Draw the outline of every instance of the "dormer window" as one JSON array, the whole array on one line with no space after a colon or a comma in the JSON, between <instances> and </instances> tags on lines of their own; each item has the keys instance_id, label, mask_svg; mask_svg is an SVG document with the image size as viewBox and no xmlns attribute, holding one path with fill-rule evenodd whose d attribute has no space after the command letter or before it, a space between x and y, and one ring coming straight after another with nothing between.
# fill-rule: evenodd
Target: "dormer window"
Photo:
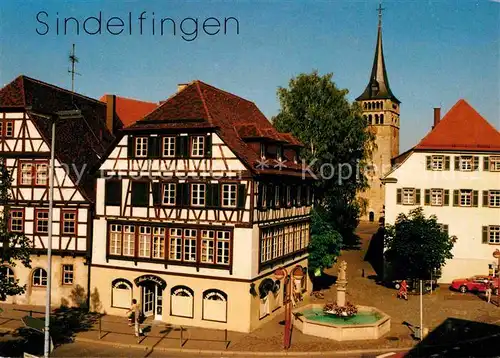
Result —
<instances>
[{"instance_id":1,"label":"dormer window","mask_svg":"<svg viewBox=\"0 0 500 358\"><path fill-rule=\"evenodd\" d=\"M265 159L266 157L266 147L264 143L261 143L260 148L260 155L261 159Z\"/></svg>"},{"instance_id":2,"label":"dormer window","mask_svg":"<svg viewBox=\"0 0 500 358\"><path fill-rule=\"evenodd\" d=\"M194 136L192 137L191 146L191 156L194 157L202 157L204 156L205 144L205 137L203 136Z\"/></svg>"},{"instance_id":3,"label":"dormer window","mask_svg":"<svg viewBox=\"0 0 500 358\"><path fill-rule=\"evenodd\" d=\"M138 157L147 157L148 142L148 138L146 137L139 137L135 138L135 156Z\"/></svg>"}]
</instances>

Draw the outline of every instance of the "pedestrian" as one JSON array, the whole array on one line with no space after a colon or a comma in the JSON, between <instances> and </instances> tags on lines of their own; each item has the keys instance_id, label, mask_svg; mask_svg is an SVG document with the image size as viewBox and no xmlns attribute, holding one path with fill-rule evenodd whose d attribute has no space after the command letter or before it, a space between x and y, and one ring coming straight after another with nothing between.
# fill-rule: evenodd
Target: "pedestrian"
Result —
<instances>
[{"instance_id":1,"label":"pedestrian","mask_svg":"<svg viewBox=\"0 0 500 358\"><path fill-rule=\"evenodd\" d=\"M134 324L134 332L136 337L140 337L139 336L142 332L140 331L142 331L139 327L139 321L140 309L136 299L132 299L132 304L130 308L127 313L130 313L129 318L129 324L130 326L132 321Z\"/></svg>"},{"instance_id":2,"label":"pedestrian","mask_svg":"<svg viewBox=\"0 0 500 358\"><path fill-rule=\"evenodd\" d=\"M402 298L406 300L408 300L407 289L407 284L406 280L402 280L402 281L400 284L400 288L397 296L398 298Z\"/></svg>"},{"instance_id":3,"label":"pedestrian","mask_svg":"<svg viewBox=\"0 0 500 358\"><path fill-rule=\"evenodd\" d=\"M490 282L489 282L487 287L486 290L486 298L488 303L490 303L491 299L492 292L493 288L493 284Z\"/></svg>"}]
</instances>

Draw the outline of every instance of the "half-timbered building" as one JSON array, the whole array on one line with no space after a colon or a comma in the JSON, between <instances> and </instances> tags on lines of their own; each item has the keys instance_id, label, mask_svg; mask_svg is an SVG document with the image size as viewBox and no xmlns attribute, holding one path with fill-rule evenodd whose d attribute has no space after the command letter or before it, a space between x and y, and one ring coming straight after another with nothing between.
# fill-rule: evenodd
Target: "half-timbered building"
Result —
<instances>
[{"instance_id":1,"label":"half-timbered building","mask_svg":"<svg viewBox=\"0 0 500 358\"><path fill-rule=\"evenodd\" d=\"M88 297L89 267L92 241L91 237L95 195L95 179L91 172L114 140L116 131L123 127L123 122L115 114L118 105L123 106L122 99L107 95L107 103L77 94L26 76L20 76L0 90L0 156L13 178L9 202L1 205L9 205L9 230L25 234L30 240L32 249L31 268L26 268L20 263L13 267L1 266L7 277L17 279L21 285L27 285L25 294L8 298L11 303L45 305L47 280L47 255L49 224L49 175L52 115L57 112L77 109L81 111L81 117L76 119L58 120L56 124L55 147L52 242L52 305L66 304L73 305L85 303ZM151 110L151 104L147 103L142 105ZM144 115L147 108L141 107Z\"/></svg>"},{"instance_id":2,"label":"half-timbered building","mask_svg":"<svg viewBox=\"0 0 500 358\"><path fill-rule=\"evenodd\" d=\"M94 224L91 287L100 296L99 308L111 314L125 315L132 299L137 298L145 315L171 323L249 332L279 313L286 293L284 280L272 275L277 268L284 268L291 276L291 293L295 299L312 288L307 273L307 248L310 232L309 213L312 203L311 178L307 171L303 173L300 158L300 143L290 134L278 133L254 103L199 81L179 86L177 92L152 112L123 131L121 137L101 162L97 184L97 200Z\"/></svg>"}]
</instances>

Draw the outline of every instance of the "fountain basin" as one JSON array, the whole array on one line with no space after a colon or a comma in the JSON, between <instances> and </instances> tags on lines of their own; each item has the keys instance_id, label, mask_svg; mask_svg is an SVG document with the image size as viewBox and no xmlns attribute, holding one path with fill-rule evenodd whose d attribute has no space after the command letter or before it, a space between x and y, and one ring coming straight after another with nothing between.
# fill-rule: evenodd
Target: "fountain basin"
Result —
<instances>
[{"instance_id":1,"label":"fountain basin","mask_svg":"<svg viewBox=\"0 0 500 358\"><path fill-rule=\"evenodd\" d=\"M294 325L301 333L339 341L377 339L390 331L390 317L383 312L373 307L365 306L357 306L359 313L352 317L339 317L323 313L323 304L309 304L294 311Z\"/></svg>"}]
</instances>

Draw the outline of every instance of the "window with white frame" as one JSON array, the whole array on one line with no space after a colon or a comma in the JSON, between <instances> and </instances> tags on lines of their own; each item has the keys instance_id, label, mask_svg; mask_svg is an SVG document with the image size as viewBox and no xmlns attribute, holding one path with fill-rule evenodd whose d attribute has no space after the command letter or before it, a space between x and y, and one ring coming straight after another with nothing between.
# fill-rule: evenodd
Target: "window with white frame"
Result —
<instances>
[{"instance_id":1,"label":"window with white frame","mask_svg":"<svg viewBox=\"0 0 500 358\"><path fill-rule=\"evenodd\" d=\"M284 231L282 227L281 227L277 229L275 235L277 236L278 244L278 257L282 256L283 254L283 235Z\"/></svg>"},{"instance_id":2,"label":"window with white frame","mask_svg":"<svg viewBox=\"0 0 500 358\"><path fill-rule=\"evenodd\" d=\"M272 237L272 257L274 258L278 256L278 237L275 233Z\"/></svg>"},{"instance_id":3,"label":"window with white frame","mask_svg":"<svg viewBox=\"0 0 500 358\"><path fill-rule=\"evenodd\" d=\"M237 185L235 184L222 184L222 206L225 207L236 207L237 189Z\"/></svg>"},{"instance_id":4,"label":"window with white frame","mask_svg":"<svg viewBox=\"0 0 500 358\"><path fill-rule=\"evenodd\" d=\"M459 167L461 171L472 171L472 167L473 161L472 156L461 156L459 160Z\"/></svg>"},{"instance_id":5,"label":"window with white frame","mask_svg":"<svg viewBox=\"0 0 500 358\"><path fill-rule=\"evenodd\" d=\"M444 163L444 159L443 156L432 156L431 159L431 166L432 170L439 171L443 170Z\"/></svg>"},{"instance_id":6,"label":"window with white frame","mask_svg":"<svg viewBox=\"0 0 500 358\"><path fill-rule=\"evenodd\" d=\"M435 206L439 206L443 205L443 190L441 189L431 189L431 205Z\"/></svg>"},{"instance_id":7,"label":"window with white frame","mask_svg":"<svg viewBox=\"0 0 500 358\"><path fill-rule=\"evenodd\" d=\"M63 273L62 280L63 285L72 285L74 280L74 269L72 264L64 264L62 268Z\"/></svg>"},{"instance_id":8,"label":"window with white frame","mask_svg":"<svg viewBox=\"0 0 500 358\"><path fill-rule=\"evenodd\" d=\"M191 198L191 205L194 206L204 206L205 204L205 197L206 185L204 184L191 184L191 189L192 193Z\"/></svg>"},{"instance_id":9,"label":"window with white frame","mask_svg":"<svg viewBox=\"0 0 500 358\"><path fill-rule=\"evenodd\" d=\"M177 229L172 228L171 230L170 228L169 243L169 259L171 260L175 260L179 261L182 260L182 229Z\"/></svg>"},{"instance_id":10,"label":"window with white frame","mask_svg":"<svg viewBox=\"0 0 500 358\"><path fill-rule=\"evenodd\" d=\"M121 255L122 235L122 225L111 224L110 229L110 236L109 249L109 253L112 255Z\"/></svg>"},{"instance_id":11,"label":"window with white frame","mask_svg":"<svg viewBox=\"0 0 500 358\"><path fill-rule=\"evenodd\" d=\"M63 235L76 235L77 221L77 214L76 210L63 210L62 213L62 224L61 222L62 231Z\"/></svg>"},{"instance_id":12,"label":"window with white frame","mask_svg":"<svg viewBox=\"0 0 500 358\"><path fill-rule=\"evenodd\" d=\"M35 209L35 219L36 227L35 225L36 231L35 229L36 233L48 233L49 214L48 210L41 210Z\"/></svg>"},{"instance_id":13,"label":"window with white frame","mask_svg":"<svg viewBox=\"0 0 500 358\"><path fill-rule=\"evenodd\" d=\"M491 156L490 158L489 156L490 167L490 171L492 171L496 172L500 171L500 156Z\"/></svg>"},{"instance_id":14,"label":"window with white frame","mask_svg":"<svg viewBox=\"0 0 500 358\"><path fill-rule=\"evenodd\" d=\"M460 202L460 206L471 206L472 204L472 190L460 190L460 198L459 196Z\"/></svg>"},{"instance_id":15,"label":"window with white frame","mask_svg":"<svg viewBox=\"0 0 500 358\"><path fill-rule=\"evenodd\" d=\"M1 119L0 122L0 137L9 138L13 137L14 127L14 122L13 120Z\"/></svg>"},{"instance_id":16,"label":"window with white frame","mask_svg":"<svg viewBox=\"0 0 500 358\"><path fill-rule=\"evenodd\" d=\"M136 137L135 140L135 156L138 157L147 157L148 149L148 138L146 137Z\"/></svg>"},{"instance_id":17,"label":"window with white frame","mask_svg":"<svg viewBox=\"0 0 500 358\"><path fill-rule=\"evenodd\" d=\"M188 261L195 262L196 260L196 244L197 240L196 237L197 233L196 230L190 229L185 229L184 232L184 261Z\"/></svg>"},{"instance_id":18,"label":"window with white frame","mask_svg":"<svg viewBox=\"0 0 500 358\"><path fill-rule=\"evenodd\" d=\"M3 274L4 278L6 281L11 283L15 282L15 277L14 272L11 267L7 266L2 266L1 265L0 270Z\"/></svg>"},{"instance_id":19,"label":"window with white frame","mask_svg":"<svg viewBox=\"0 0 500 358\"><path fill-rule=\"evenodd\" d=\"M230 250L230 232L226 231L217 231L217 256L216 254L217 261L216 259L217 264L222 264L227 265L229 264Z\"/></svg>"},{"instance_id":20,"label":"window with white frame","mask_svg":"<svg viewBox=\"0 0 500 358\"><path fill-rule=\"evenodd\" d=\"M168 137L163 137L163 157L175 157L175 147L176 137L170 136Z\"/></svg>"},{"instance_id":21,"label":"window with white frame","mask_svg":"<svg viewBox=\"0 0 500 358\"><path fill-rule=\"evenodd\" d=\"M496 225L492 226L489 226L488 229L488 242L491 244L500 244L500 226Z\"/></svg>"},{"instance_id":22,"label":"window with white frame","mask_svg":"<svg viewBox=\"0 0 500 358\"><path fill-rule=\"evenodd\" d=\"M24 211L22 210L15 210L15 209L10 211L10 228L12 232L24 232Z\"/></svg>"},{"instance_id":23,"label":"window with white frame","mask_svg":"<svg viewBox=\"0 0 500 358\"><path fill-rule=\"evenodd\" d=\"M41 268L38 268L33 271L32 280L32 282L33 286L38 287L45 287L47 284L47 271Z\"/></svg>"},{"instance_id":24,"label":"window with white frame","mask_svg":"<svg viewBox=\"0 0 500 358\"><path fill-rule=\"evenodd\" d=\"M166 183L164 184L163 185L163 191L162 204L165 205L171 206L175 205L176 201L176 183Z\"/></svg>"},{"instance_id":25,"label":"window with white frame","mask_svg":"<svg viewBox=\"0 0 500 358\"><path fill-rule=\"evenodd\" d=\"M31 163L23 163L22 161L21 166L21 179L20 184L23 185L32 185L33 173L33 164Z\"/></svg>"},{"instance_id":26,"label":"window with white frame","mask_svg":"<svg viewBox=\"0 0 500 358\"><path fill-rule=\"evenodd\" d=\"M200 157L204 156L205 137L203 136L193 136L191 139L191 156L194 157Z\"/></svg>"},{"instance_id":27,"label":"window with white frame","mask_svg":"<svg viewBox=\"0 0 500 358\"><path fill-rule=\"evenodd\" d=\"M47 185L48 181L48 164L46 163L37 163L35 167L36 173L35 185L39 186L43 186Z\"/></svg>"},{"instance_id":28,"label":"window with white frame","mask_svg":"<svg viewBox=\"0 0 500 358\"><path fill-rule=\"evenodd\" d=\"M413 188L404 188L402 194L402 204L407 205L413 205L415 202L415 189Z\"/></svg>"},{"instance_id":29,"label":"window with white frame","mask_svg":"<svg viewBox=\"0 0 500 358\"><path fill-rule=\"evenodd\" d=\"M500 190L489 190L488 193L488 202L490 207L500 207Z\"/></svg>"},{"instance_id":30,"label":"window with white frame","mask_svg":"<svg viewBox=\"0 0 500 358\"><path fill-rule=\"evenodd\" d=\"M270 230L264 230L262 231L261 244L261 262L265 262L271 259L272 255L271 249L272 237Z\"/></svg>"},{"instance_id":31,"label":"window with white frame","mask_svg":"<svg viewBox=\"0 0 500 358\"><path fill-rule=\"evenodd\" d=\"M211 230L202 230L201 235L201 262L206 263L214 263L215 238L215 231Z\"/></svg>"},{"instance_id":32,"label":"window with white frame","mask_svg":"<svg viewBox=\"0 0 500 358\"><path fill-rule=\"evenodd\" d=\"M135 254L135 227L131 225L123 225L123 255L126 256L134 256Z\"/></svg>"},{"instance_id":33,"label":"window with white frame","mask_svg":"<svg viewBox=\"0 0 500 358\"><path fill-rule=\"evenodd\" d=\"M149 258L151 255L150 249L151 245L151 227L149 226L140 226L139 229L139 256Z\"/></svg>"},{"instance_id":34,"label":"window with white frame","mask_svg":"<svg viewBox=\"0 0 500 358\"><path fill-rule=\"evenodd\" d=\"M152 248L152 254L153 258L157 259L161 259L164 258L165 252L165 233L166 229L162 227L153 227L153 232L152 241L153 239Z\"/></svg>"}]
</instances>

